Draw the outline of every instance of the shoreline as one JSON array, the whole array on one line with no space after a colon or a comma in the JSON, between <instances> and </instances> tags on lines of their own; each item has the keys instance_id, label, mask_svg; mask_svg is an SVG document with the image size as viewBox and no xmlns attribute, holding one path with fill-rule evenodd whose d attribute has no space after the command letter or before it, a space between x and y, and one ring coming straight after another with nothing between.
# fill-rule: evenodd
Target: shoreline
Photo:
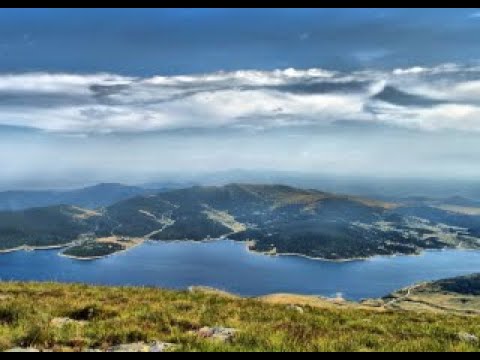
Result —
<instances>
[{"instance_id":1,"label":"shoreline","mask_svg":"<svg viewBox=\"0 0 480 360\"><path fill-rule=\"evenodd\" d=\"M361 261L369 261L378 258L393 258L401 256L421 256L426 252L440 252L448 250L467 251L480 251L480 249L467 248L463 247L457 247L438 249L422 249L417 253L410 254L400 253L391 254L387 255L381 254L364 257L333 259L319 257L315 257L299 253L278 253L264 252L251 249L253 241L241 241L229 239L228 236L232 234L230 233L217 238L197 240L156 240L146 238L124 249L107 255L86 257L80 257L72 255L68 255L63 252L78 244L74 242L60 245L43 246L33 247L26 245L10 249L0 250L0 255L21 251L42 251L60 249L66 249L58 253L58 256L80 261L94 261L128 252L128 251L146 243L194 243L198 244L215 242L220 241L230 241L236 243L245 243L247 252L256 255L275 257L296 257L316 261L320 261L334 263L345 263Z\"/></svg>"},{"instance_id":2,"label":"shoreline","mask_svg":"<svg viewBox=\"0 0 480 360\"><path fill-rule=\"evenodd\" d=\"M40 284L44 283L64 285L86 285L90 287L103 288L122 288L162 290L177 292L186 292L190 293L201 292L220 295L238 299L268 301L268 299L277 297L290 299L292 305L301 301L309 300L318 301L323 301L329 304L344 306L352 305L365 306L366 308L379 309L377 305L369 305L367 301L384 301L382 307L386 308L391 305L408 298L414 290L423 286L427 286L443 279L443 277L438 280L426 280L415 282L387 293L378 297L370 297L355 300L344 296L343 292L332 295L286 292L276 292L254 295L244 295L223 289L204 285L191 285L180 288L164 286L146 285L113 285L97 283L91 283L79 281L56 281L42 280L34 281L0 280L0 283L23 284L27 283L30 284L35 283ZM466 275L456 276L460 277L478 274L474 272Z\"/></svg>"},{"instance_id":3,"label":"shoreline","mask_svg":"<svg viewBox=\"0 0 480 360\"><path fill-rule=\"evenodd\" d=\"M418 253L406 254L408 253L381 254L374 255L366 257L347 258L337 259L332 259L317 257L313 257L308 255L297 253L274 253L258 251L250 248L251 243L247 242L246 246L248 252L253 254L274 257L278 257L282 256L289 257L297 257L317 261L329 262L336 263L344 263L362 261L368 261L373 260L377 258L392 258L404 256L407 257L418 257L423 256L425 252L439 252L451 250L471 252L480 252L480 249L460 247L456 247L437 249L421 249ZM241 242L243 241L230 240L236 242Z\"/></svg>"},{"instance_id":4,"label":"shoreline","mask_svg":"<svg viewBox=\"0 0 480 360\"><path fill-rule=\"evenodd\" d=\"M33 251L45 251L50 250L61 249L70 247L74 244L73 243L70 243L66 244L60 245L42 246L32 246L24 245L14 248L10 249L0 250L0 255L3 254L7 254L15 252L24 251L28 252Z\"/></svg>"},{"instance_id":5,"label":"shoreline","mask_svg":"<svg viewBox=\"0 0 480 360\"><path fill-rule=\"evenodd\" d=\"M359 261L367 261L379 257L383 257L388 258L400 256L422 256L423 251L417 254L401 254L401 253L389 255L375 255L368 257L364 257L340 259L332 259L317 257L313 257L298 253L272 253L257 251L250 248L251 241L243 241L230 239L227 237L220 237L220 238L197 240L155 240L149 239L145 240L145 243L150 243L154 244L159 243L191 243L195 244L216 242L221 241L228 241L240 244L245 244L246 249L250 254L272 257L278 257L282 256L289 257L296 257L305 258L311 260L338 263L343 263ZM475 249L464 249L467 251L480 251ZM424 251L436 251L436 249L427 249ZM437 250L439 251L446 250L449 248ZM456 248L452 248L451 250L456 250ZM464 250L459 248L458 250Z\"/></svg>"},{"instance_id":6,"label":"shoreline","mask_svg":"<svg viewBox=\"0 0 480 360\"><path fill-rule=\"evenodd\" d=\"M307 255L294 253L277 253L273 254L271 253L258 251L250 249L251 241L242 241L230 239L227 237L221 237L219 238L196 240L158 240L146 239L144 243L158 244L159 243L191 243L196 244L216 242L223 241L227 241L240 244L245 244L247 252L256 255L272 257L279 257L283 256L288 257L297 257L317 261L336 263L344 263L362 261L369 261L378 258L386 258L386 259L398 257L418 257L422 256L427 252L441 252L450 250L466 252L480 252L480 249L457 247L437 249L422 249L420 252L411 254L399 253L387 255L378 254L367 257L363 257L340 259L332 259L317 257L312 257Z\"/></svg>"},{"instance_id":7,"label":"shoreline","mask_svg":"<svg viewBox=\"0 0 480 360\"><path fill-rule=\"evenodd\" d=\"M98 256L84 257L80 257L72 255L68 255L63 252L69 249L71 246L65 249L65 250L58 253L58 256L80 261L91 261L98 260L125 253L145 243L148 240L142 240L122 250L114 252L110 254Z\"/></svg>"},{"instance_id":8,"label":"shoreline","mask_svg":"<svg viewBox=\"0 0 480 360\"><path fill-rule=\"evenodd\" d=\"M387 258L391 258L401 256L421 256L424 251L433 251L436 249L426 249L418 253L412 254L405 254L399 253L387 255L381 255L383 254L368 256L370 257L361 257L349 258L333 259L318 257L313 257L308 255L297 253L274 253L258 251L250 248L250 244L246 243L247 251L253 254L264 255L262 256L279 257L283 256L288 257L296 257L303 258L311 260L335 263L344 263L362 261L368 261L378 257ZM474 251L476 249L470 249Z\"/></svg>"}]
</instances>

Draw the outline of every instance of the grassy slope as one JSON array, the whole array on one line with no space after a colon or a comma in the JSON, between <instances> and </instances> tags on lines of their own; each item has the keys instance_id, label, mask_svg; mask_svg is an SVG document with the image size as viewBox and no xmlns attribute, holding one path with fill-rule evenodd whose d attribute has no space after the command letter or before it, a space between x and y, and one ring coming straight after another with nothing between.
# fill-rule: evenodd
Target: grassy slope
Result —
<instances>
[{"instance_id":1,"label":"grassy slope","mask_svg":"<svg viewBox=\"0 0 480 360\"><path fill-rule=\"evenodd\" d=\"M399 290L382 300L391 308L407 310L456 313L480 315L480 273L468 276L460 277L442 280L428 283L418 284L405 289Z\"/></svg>"},{"instance_id":2,"label":"grassy slope","mask_svg":"<svg viewBox=\"0 0 480 360\"><path fill-rule=\"evenodd\" d=\"M461 331L480 336L479 318L427 313L374 310L367 310L357 306L337 306L330 304L314 306L304 305L305 314L292 310L284 303L274 304L252 299L240 299L211 292L178 292L152 289L132 288L109 288L78 285L2 283L0 287L0 351L11 347L32 345L42 348L64 349L70 347L77 349L84 347L106 347L112 344L154 340L172 342L179 345L179 350L302 351L362 351L366 350L395 351L480 351L480 345L460 341L457 336ZM188 331L215 325L237 328L241 331L231 344L224 344L199 339ZM61 329L50 326L50 321L56 317L68 317L80 320L89 320L86 326L69 325Z\"/></svg>"}]
</instances>

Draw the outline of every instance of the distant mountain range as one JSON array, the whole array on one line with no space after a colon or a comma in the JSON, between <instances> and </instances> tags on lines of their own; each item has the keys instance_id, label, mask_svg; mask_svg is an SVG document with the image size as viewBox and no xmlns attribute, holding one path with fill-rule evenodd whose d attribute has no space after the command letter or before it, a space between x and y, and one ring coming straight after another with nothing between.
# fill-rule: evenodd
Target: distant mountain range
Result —
<instances>
[{"instance_id":1,"label":"distant mountain range","mask_svg":"<svg viewBox=\"0 0 480 360\"><path fill-rule=\"evenodd\" d=\"M95 203L103 205L117 198L127 198L111 205L92 210L78 205L81 195L69 196L78 203L15 211L0 212L0 249L9 249L24 245L35 246L47 246L64 244L89 239L89 244L96 239L127 239L138 238L156 240L202 240L212 238L228 237L235 240L247 241L251 250L273 254L297 254L334 260L371 257L375 255L414 254L426 249L456 248L480 248L480 216L454 208L417 204L390 203L353 196L340 195L279 185L259 185L231 184L223 187L198 187L154 193L135 188L109 185L102 185L83 191L91 198L82 200L90 206ZM143 195L134 196L137 191Z\"/></svg>"},{"instance_id":2,"label":"distant mountain range","mask_svg":"<svg viewBox=\"0 0 480 360\"><path fill-rule=\"evenodd\" d=\"M175 173L159 175L158 181L154 181L126 186L140 192L149 190L162 191L200 186L223 186L233 183L258 184L281 184L304 189L314 189L327 192L348 194L390 202L400 202L410 198L423 198L429 200L443 200L448 197L460 197L467 201L480 202L480 182L475 179L471 180L463 179L438 179L392 178L331 175L324 173L308 173L283 171L230 169L224 171L200 173ZM37 184L33 183L29 186L42 191L6 191L10 190L25 190L18 184L0 184L5 191L0 193L0 210L19 210L31 207L70 204L61 198L68 197L70 193L83 192L97 186L84 189L64 191L57 191L58 183L52 183L50 188L36 188ZM102 187L124 187L119 184L103 184ZM99 204L105 207L115 202ZM86 200L80 196L80 203ZM94 200L92 208L97 207ZM77 206L84 206L78 202Z\"/></svg>"},{"instance_id":3,"label":"distant mountain range","mask_svg":"<svg viewBox=\"0 0 480 360\"><path fill-rule=\"evenodd\" d=\"M11 210L9 211L21 210L36 207L44 207L56 205L71 205L91 209L107 206L126 199L152 192L144 188L111 183L105 183L94 186L76 190L64 191L14 191L0 192L0 210Z\"/></svg>"}]
</instances>

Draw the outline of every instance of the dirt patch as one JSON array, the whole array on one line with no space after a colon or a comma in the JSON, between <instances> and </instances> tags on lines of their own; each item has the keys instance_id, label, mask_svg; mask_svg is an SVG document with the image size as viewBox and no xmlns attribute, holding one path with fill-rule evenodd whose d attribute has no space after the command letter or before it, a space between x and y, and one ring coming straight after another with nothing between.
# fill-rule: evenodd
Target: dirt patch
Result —
<instances>
[{"instance_id":1,"label":"dirt patch","mask_svg":"<svg viewBox=\"0 0 480 360\"><path fill-rule=\"evenodd\" d=\"M72 205L72 209L76 211L75 215L74 213L74 218L78 220L85 220L93 217L97 217L102 216L102 214L98 212L93 210L85 209L73 206Z\"/></svg>"}]
</instances>

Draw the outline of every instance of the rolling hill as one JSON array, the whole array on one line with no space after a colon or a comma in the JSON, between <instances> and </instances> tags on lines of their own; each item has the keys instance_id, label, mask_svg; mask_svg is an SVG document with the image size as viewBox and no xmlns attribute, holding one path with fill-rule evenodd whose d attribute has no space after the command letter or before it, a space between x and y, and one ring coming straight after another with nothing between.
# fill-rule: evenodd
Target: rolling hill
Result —
<instances>
[{"instance_id":1,"label":"rolling hill","mask_svg":"<svg viewBox=\"0 0 480 360\"><path fill-rule=\"evenodd\" d=\"M44 208L36 208L14 212L0 212L0 250L5 250L20 247L25 245L33 247L43 247L60 245L72 242L77 239L80 235L89 231L92 227L90 220L94 217L99 216L96 212L71 206L60 205Z\"/></svg>"},{"instance_id":2,"label":"rolling hill","mask_svg":"<svg viewBox=\"0 0 480 360\"><path fill-rule=\"evenodd\" d=\"M91 241L97 238L123 240L135 238L158 240L202 240L212 238L228 237L235 240L247 241L251 250L273 254L299 254L312 257L336 260L395 254L414 254L426 249L435 249L459 247L472 248L480 247L478 236L479 217L461 214L430 207L405 207L400 205L351 196L332 194L314 190L299 189L280 185L262 185L233 184L221 187L197 187L135 197L121 201L97 211L91 211L70 206L42 208L20 212L0 212L0 247L7 248L13 244L40 245L44 242L51 244L56 241L60 244L68 243L82 236L88 235Z\"/></svg>"},{"instance_id":3,"label":"rolling hill","mask_svg":"<svg viewBox=\"0 0 480 360\"><path fill-rule=\"evenodd\" d=\"M418 284L397 291L381 300L377 305L385 306L390 309L411 310L420 312L430 311L428 312L455 314L472 315L480 315L480 274L470 275ZM372 303L372 300L366 300L364 304Z\"/></svg>"}]
</instances>

